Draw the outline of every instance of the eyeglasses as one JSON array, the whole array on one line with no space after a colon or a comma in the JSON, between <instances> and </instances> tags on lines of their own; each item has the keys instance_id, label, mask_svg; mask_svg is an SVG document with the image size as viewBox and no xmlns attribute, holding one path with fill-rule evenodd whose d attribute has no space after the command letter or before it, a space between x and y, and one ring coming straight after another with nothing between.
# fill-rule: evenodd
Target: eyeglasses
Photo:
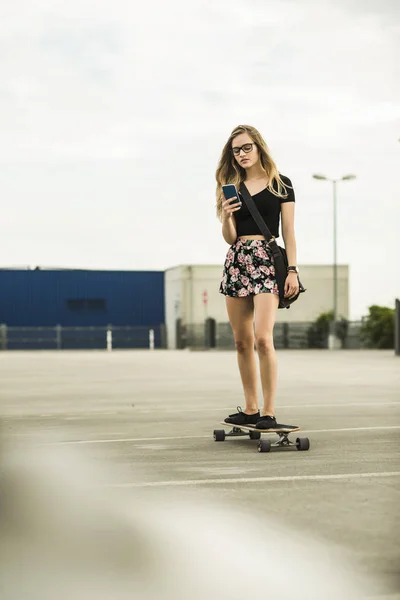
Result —
<instances>
[{"instance_id":1,"label":"eyeglasses","mask_svg":"<svg viewBox=\"0 0 400 600\"><path fill-rule=\"evenodd\" d=\"M232 151L234 155L239 155L241 150L244 149L242 150L246 153L252 152L254 143L248 143L246 144L245 144L240 147L234 147L233 146Z\"/></svg>"}]
</instances>

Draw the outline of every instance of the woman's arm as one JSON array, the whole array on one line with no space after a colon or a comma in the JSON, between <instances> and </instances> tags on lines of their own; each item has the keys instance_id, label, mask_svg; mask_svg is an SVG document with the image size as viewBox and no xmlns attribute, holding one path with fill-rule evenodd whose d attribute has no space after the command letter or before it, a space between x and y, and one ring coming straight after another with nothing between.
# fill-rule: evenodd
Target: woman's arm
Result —
<instances>
[{"instance_id":1,"label":"woman's arm","mask_svg":"<svg viewBox=\"0 0 400 600\"><path fill-rule=\"evenodd\" d=\"M229 245L233 245L237 238L237 233L236 224L232 214L228 216L223 215L222 220L222 234L224 239Z\"/></svg>"},{"instance_id":2,"label":"woman's arm","mask_svg":"<svg viewBox=\"0 0 400 600\"><path fill-rule=\"evenodd\" d=\"M289 266L297 266L297 252L294 225L295 202L285 202L281 204L282 224L282 233L288 258L288 262Z\"/></svg>"}]
</instances>

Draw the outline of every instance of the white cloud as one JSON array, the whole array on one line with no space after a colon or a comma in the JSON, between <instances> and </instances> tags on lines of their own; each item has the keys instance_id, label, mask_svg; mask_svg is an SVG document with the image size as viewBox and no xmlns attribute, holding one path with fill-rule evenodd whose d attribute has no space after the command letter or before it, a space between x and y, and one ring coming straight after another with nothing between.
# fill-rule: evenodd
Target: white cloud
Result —
<instances>
[{"instance_id":1,"label":"white cloud","mask_svg":"<svg viewBox=\"0 0 400 600\"><path fill-rule=\"evenodd\" d=\"M196 0L152 0L145 3L43 0L34 3L20 0L0 7L0 128L0 156L3 166L3 190L11 202L3 223L12 232L17 226L27 244L13 242L13 233L1 237L3 264L29 263L124 268L161 268L184 261L222 263L225 248L214 213L214 173L220 150L231 129L241 122L256 124L266 139L281 170L297 182L297 223L301 261L331 261L331 245L324 229L329 222L330 190L310 178L313 172L321 171L332 177L355 171L359 179L341 190L342 261L352 263L352 272L369 273L365 257L376 228L387 236L386 251L374 250L377 261L387 265L387 250L395 259L400 186L396 179L400 147L399 80L397 74L399 38L395 3L383 2L378 10L367 2L248 0L215 0L212 4ZM132 243L143 243L153 235L164 251L145 256L132 251ZM393 296L400 285L392 274L374 272L375 288L383 290L389 277ZM357 315L368 300L355 290L351 305ZM390 182L388 191L382 195L382 173ZM57 218L53 206L62 209ZM201 243L206 230L207 246Z\"/></svg>"}]
</instances>

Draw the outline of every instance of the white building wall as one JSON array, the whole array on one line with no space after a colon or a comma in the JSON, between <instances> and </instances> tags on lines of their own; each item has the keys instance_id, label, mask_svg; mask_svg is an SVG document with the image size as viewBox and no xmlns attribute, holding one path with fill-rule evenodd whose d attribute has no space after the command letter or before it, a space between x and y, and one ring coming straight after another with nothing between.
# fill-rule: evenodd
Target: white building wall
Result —
<instances>
[{"instance_id":1,"label":"white building wall","mask_svg":"<svg viewBox=\"0 0 400 600\"><path fill-rule=\"evenodd\" d=\"M168 348L176 348L176 319L181 318L183 323L189 324L203 323L206 318L210 317L219 322L228 322L224 296L218 292L223 268L219 265L184 265L165 270L165 295L166 321L168 336ZM307 291L288 309L277 310L277 322L312 322L323 312L331 310L333 306L333 267L329 265L305 265L300 267L300 278ZM345 265L338 265L338 317L349 318L349 267ZM208 294L208 302L206 307L203 302L203 292Z\"/></svg>"}]
</instances>

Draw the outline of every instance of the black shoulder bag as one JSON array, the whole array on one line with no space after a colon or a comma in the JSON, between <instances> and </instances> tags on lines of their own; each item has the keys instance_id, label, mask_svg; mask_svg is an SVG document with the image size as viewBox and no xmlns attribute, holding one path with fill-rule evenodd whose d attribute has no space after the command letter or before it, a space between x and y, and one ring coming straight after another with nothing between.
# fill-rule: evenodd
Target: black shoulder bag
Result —
<instances>
[{"instance_id":1,"label":"black shoulder bag","mask_svg":"<svg viewBox=\"0 0 400 600\"><path fill-rule=\"evenodd\" d=\"M299 284L299 291L297 295L291 298L284 297L284 290L287 273L288 262L286 250L277 244L275 238L271 233L268 228L256 206L244 182L242 182L239 190L254 220L267 241L273 255L275 271L279 292L279 304L278 308L290 308L290 305L299 297L300 293L307 291L298 278Z\"/></svg>"}]
</instances>

